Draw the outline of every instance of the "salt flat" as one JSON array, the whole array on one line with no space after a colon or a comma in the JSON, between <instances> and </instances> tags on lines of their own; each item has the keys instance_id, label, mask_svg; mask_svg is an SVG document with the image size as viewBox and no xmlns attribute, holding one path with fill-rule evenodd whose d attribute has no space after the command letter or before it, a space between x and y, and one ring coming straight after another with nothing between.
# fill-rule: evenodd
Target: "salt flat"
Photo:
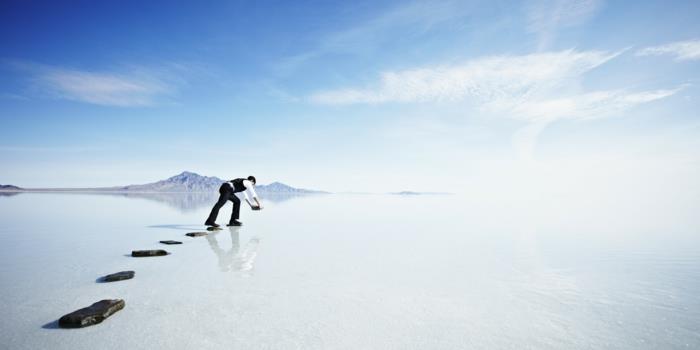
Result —
<instances>
[{"instance_id":1,"label":"salt flat","mask_svg":"<svg viewBox=\"0 0 700 350\"><path fill-rule=\"evenodd\" d=\"M443 349L466 348L499 349L687 349L700 347L700 221L695 212L697 197L618 198L614 201L552 195L516 200L485 195L409 196L379 195L321 195L270 201L262 212L242 211L243 228L227 228L204 237L185 237L186 232L203 231L203 222L213 201L192 203L192 196L129 197L109 195L29 193L0 197L0 295L0 344L9 349L167 348L172 349ZM55 322L62 315L106 298L124 298L127 307L99 325L82 329L57 329ZM111 283L96 283L98 277L124 270L136 270L135 279ZM138 249L168 249L170 256L132 259L129 252ZM221 210L219 223L225 223L231 208L229 204ZM182 245L166 246L157 242L168 239L183 241Z\"/></svg>"}]
</instances>

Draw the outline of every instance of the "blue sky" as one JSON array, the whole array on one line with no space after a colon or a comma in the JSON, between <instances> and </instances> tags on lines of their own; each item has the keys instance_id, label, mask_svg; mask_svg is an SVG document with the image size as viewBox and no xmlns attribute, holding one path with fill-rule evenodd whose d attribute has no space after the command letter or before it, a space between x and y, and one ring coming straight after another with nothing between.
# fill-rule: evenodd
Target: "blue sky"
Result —
<instances>
[{"instance_id":1,"label":"blue sky","mask_svg":"<svg viewBox=\"0 0 700 350\"><path fill-rule=\"evenodd\" d=\"M3 135L0 145L0 183L29 187L52 186L105 186L156 181L186 170L226 178L254 174L264 183L282 181L296 186L337 191L396 191L405 189L468 192L487 186L550 184L558 181L563 188L575 181L595 179L601 183L626 183L630 178L695 186L700 160L700 90L700 2L638 2L590 0L573 1L551 0L522 2L494 1L218 2L55 2L4 1L0 6L0 115Z\"/></svg>"}]
</instances>

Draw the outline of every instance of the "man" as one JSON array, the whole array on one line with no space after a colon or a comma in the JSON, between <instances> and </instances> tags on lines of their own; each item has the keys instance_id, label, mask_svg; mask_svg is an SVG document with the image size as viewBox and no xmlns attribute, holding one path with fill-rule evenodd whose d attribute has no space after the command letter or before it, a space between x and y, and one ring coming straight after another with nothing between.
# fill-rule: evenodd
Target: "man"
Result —
<instances>
[{"instance_id":1,"label":"man","mask_svg":"<svg viewBox=\"0 0 700 350\"><path fill-rule=\"evenodd\" d=\"M260 210L263 208L254 188L256 181L255 176L250 176L246 179L238 178L222 184L219 190L220 196L217 202L212 209L210 214L204 225L208 226L219 227L215 222L217 218L220 208L225 205L228 200L233 201L233 208L231 218L229 224L226 226L240 226L243 224L238 221L241 201L234 193L244 192L246 202L250 205L252 210ZM255 202L255 206L251 201L251 200Z\"/></svg>"}]
</instances>

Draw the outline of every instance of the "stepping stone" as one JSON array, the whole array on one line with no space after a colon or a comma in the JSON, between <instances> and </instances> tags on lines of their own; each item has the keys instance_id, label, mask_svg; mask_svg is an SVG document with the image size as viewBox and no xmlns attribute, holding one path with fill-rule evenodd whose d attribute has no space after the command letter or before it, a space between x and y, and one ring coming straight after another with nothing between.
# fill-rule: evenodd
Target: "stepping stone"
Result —
<instances>
[{"instance_id":1,"label":"stepping stone","mask_svg":"<svg viewBox=\"0 0 700 350\"><path fill-rule=\"evenodd\" d=\"M193 237L205 236L208 234L205 232L189 232L191 233L187 233L186 236Z\"/></svg>"},{"instance_id":2,"label":"stepping stone","mask_svg":"<svg viewBox=\"0 0 700 350\"><path fill-rule=\"evenodd\" d=\"M223 229L220 227L207 227L207 231L218 231Z\"/></svg>"},{"instance_id":3,"label":"stepping stone","mask_svg":"<svg viewBox=\"0 0 700 350\"><path fill-rule=\"evenodd\" d=\"M160 243L170 245L181 244L183 243L179 241L169 240L163 240L165 241L160 241Z\"/></svg>"},{"instance_id":4,"label":"stepping stone","mask_svg":"<svg viewBox=\"0 0 700 350\"><path fill-rule=\"evenodd\" d=\"M64 328L82 328L100 323L105 319L125 307L125 301L120 299L106 299L95 303L88 307L83 308L63 316L59 320L59 327Z\"/></svg>"},{"instance_id":5,"label":"stepping stone","mask_svg":"<svg viewBox=\"0 0 700 350\"><path fill-rule=\"evenodd\" d=\"M159 256L163 256L168 254L168 252L164 250L134 250L136 251L132 251L132 257L144 257Z\"/></svg>"},{"instance_id":6,"label":"stepping stone","mask_svg":"<svg viewBox=\"0 0 700 350\"><path fill-rule=\"evenodd\" d=\"M105 276L102 279L103 282L112 282L116 281L132 279L134 277L135 273L134 271L123 271Z\"/></svg>"}]
</instances>

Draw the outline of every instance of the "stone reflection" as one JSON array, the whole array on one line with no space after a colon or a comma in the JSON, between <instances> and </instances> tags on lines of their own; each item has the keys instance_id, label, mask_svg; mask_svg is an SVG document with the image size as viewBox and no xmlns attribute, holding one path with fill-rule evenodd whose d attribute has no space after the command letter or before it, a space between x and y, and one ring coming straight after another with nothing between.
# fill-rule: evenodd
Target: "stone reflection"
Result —
<instances>
[{"instance_id":1,"label":"stone reflection","mask_svg":"<svg viewBox=\"0 0 700 350\"><path fill-rule=\"evenodd\" d=\"M251 238L241 250L240 243L240 235L239 233L240 227L228 227L231 240L231 248L227 250L221 248L216 237L224 232L217 234L210 234L206 236L208 242L210 247L217 257L220 270L224 272L237 272L246 277L252 275L254 264L256 258L260 240L255 237Z\"/></svg>"}]
</instances>

